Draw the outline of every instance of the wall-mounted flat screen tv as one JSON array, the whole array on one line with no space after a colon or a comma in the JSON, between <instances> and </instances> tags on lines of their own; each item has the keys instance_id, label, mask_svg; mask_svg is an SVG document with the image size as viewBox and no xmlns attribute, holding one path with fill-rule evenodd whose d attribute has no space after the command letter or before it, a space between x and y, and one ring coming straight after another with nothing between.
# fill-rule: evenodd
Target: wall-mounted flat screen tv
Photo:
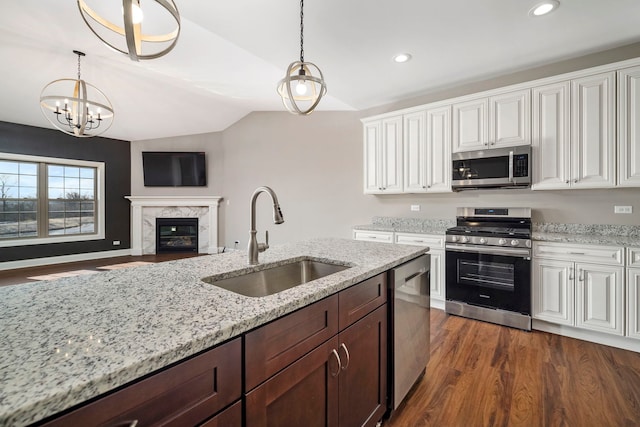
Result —
<instances>
[{"instance_id":1,"label":"wall-mounted flat screen tv","mask_svg":"<svg viewBox=\"0 0 640 427\"><path fill-rule=\"evenodd\" d=\"M207 186L205 153L201 152L142 152L144 183L145 186L163 186L167 187L190 186Z\"/></svg>"}]
</instances>

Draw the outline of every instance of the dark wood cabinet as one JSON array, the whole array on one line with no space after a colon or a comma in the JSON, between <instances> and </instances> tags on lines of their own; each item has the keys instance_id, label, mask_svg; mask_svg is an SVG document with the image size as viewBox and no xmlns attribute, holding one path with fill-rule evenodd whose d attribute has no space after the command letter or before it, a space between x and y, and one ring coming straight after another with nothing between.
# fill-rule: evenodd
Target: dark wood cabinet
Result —
<instances>
[{"instance_id":1,"label":"dark wood cabinet","mask_svg":"<svg viewBox=\"0 0 640 427\"><path fill-rule=\"evenodd\" d=\"M290 359L295 352L297 360L281 367L279 371L246 393L246 427L281 426L332 426L349 427L374 426L386 412L387 388L387 332L386 273L355 285L335 295L320 301L262 327L246 336L245 351L245 360L268 360L267 354L259 355L253 354L259 346L254 338L259 337L269 343L267 353L278 355L278 336L294 328L299 329L294 340L284 339L285 344L280 349L284 359ZM304 319L316 319L322 315L335 317L326 319L326 325L340 324L340 331L324 341L309 352L301 354L292 350L302 343L308 344L319 335L326 333L334 328L322 327L320 321L309 321L310 325L304 325ZM249 380L249 369L247 365L247 385L256 383Z\"/></svg>"},{"instance_id":2,"label":"dark wood cabinet","mask_svg":"<svg viewBox=\"0 0 640 427\"><path fill-rule=\"evenodd\" d=\"M241 338L235 339L116 391L47 422L45 427L92 426L127 426L136 421L138 427L155 426L194 426L203 422L241 397L241 380L242 376L241 355Z\"/></svg>"}]
</instances>

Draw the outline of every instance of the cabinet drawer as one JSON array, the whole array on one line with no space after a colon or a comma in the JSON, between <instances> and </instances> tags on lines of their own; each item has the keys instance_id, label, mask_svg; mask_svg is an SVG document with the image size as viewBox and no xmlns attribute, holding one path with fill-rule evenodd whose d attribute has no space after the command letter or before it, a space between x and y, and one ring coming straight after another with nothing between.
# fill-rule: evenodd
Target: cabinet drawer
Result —
<instances>
[{"instance_id":1,"label":"cabinet drawer","mask_svg":"<svg viewBox=\"0 0 640 427\"><path fill-rule=\"evenodd\" d=\"M174 426L197 425L213 415L218 411L241 397L241 339L238 338L124 388L48 422L45 426L119 426L136 420L139 426Z\"/></svg>"},{"instance_id":2,"label":"cabinet drawer","mask_svg":"<svg viewBox=\"0 0 640 427\"><path fill-rule=\"evenodd\" d=\"M540 257L565 260L579 262L588 262L611 265L624 265L624 247L592 245L583 245L563 244L534 242L534 257Z\"/></svg>"},{"instance_id":3,"label":"cabinet drawer","mask_svg":"<svg viewBox=\"0 0 640 427\"><path fill-rule=\"evenodd\" d=\"M350 287L344 290L339 293L339 329L341 330L352 324L365 316L387 301L387 274L385 272Z\"/></svg>"},{"instance_id":4,"label":"cabinet drawer","mask_svg":"<svg viewBox=\"0 0 640 427\"><path fill-rule=\"evenodd\" d=\"M395 243L399 244L403 244L419 246L427 246L431 249L444 249L444 236L440 235L432 235L412 233L395 233Z\"/></svg>"},{"instance_id":5,"label":"cabinet drawer","mask_svg":"<svg viewBox=\"0 0 640 427\"><path fill-rule=\"evenodd\" d=\"M238 427L242 425L242 403L243 402L239 401L219 414L215 416L211 419L200 425L200 427Z\"/></svg>"},{"instance_id":6,"label":"cabinet drawer","mask_svg":"<svg viewBox=\"0 0 640 427\"><path fill-rule=\"evenodd\" d=\"M316 347L338 332L338 293L258 328L245 335L245 391L250 390Z\"/></svg>"},{"instance_id":7,"label":"cabinet drawer","mask_svg":"<svg viewBox=\"0 0 640 427\"><path fill-rule=\"evenodd\" d=\"M640 248L627 248L627 266L640 267Z\"/></svg>"},{"instance_id":8,"label":"cabinet drawer","mask_svg":"<svg viewBox=\"0 0 640 427\"><path fill-rule=\"evenodd\" d=\"M369 241L376 242L393 243L393 232L373 231L357 230L353 230L353 239L356 240Z\"/></svg>"}]
</instances>

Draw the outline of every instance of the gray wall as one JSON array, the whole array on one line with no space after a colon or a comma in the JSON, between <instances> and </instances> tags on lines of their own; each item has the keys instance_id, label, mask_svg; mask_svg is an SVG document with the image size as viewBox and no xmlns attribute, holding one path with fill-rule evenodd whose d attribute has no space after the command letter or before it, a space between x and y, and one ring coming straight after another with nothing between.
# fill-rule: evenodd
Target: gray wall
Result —
<instances>
[{"instance_id":1,"label":"gray wall","mask_svg":"<svg viewBox=\"0 0 640 427\"><path fill-rule=\"evenodd\" d=\"M232 247L237 239L241 248L246 247L249 228L249 200L254 189L264 184L273 187L279 197L286 223L277 226L272 223L270 202L267 195L261 195L258 201L258 228L262 242L264 230L269 230L272 244L321 236L332 236L350 238L352 225L369 223L372 216L393 216L454 219L457 206L528 206L534 210L534 220L540 222L600 223L640 225L640 189L583 190L563 191L489 190L435 195L363 195L362 117L525 81L635 57L640 53L640 43L627 47L460 87L425 95L395 104L360 112L315 112L309 117L300 117L281 112L264 112L252 113L221 133L132 143L132 195L184 194L197 195L219 195L225 198L220 209L220 245ZM166 149L183 150L188 148L210 152L210 175L214 177L208 189L175 190L142 187L139 155L143 149ZM632 205L635 213L629 215L612 214L615 204ZM410 204L421 204L421 212L410 212Z\"/></svg>"}]
</instances>

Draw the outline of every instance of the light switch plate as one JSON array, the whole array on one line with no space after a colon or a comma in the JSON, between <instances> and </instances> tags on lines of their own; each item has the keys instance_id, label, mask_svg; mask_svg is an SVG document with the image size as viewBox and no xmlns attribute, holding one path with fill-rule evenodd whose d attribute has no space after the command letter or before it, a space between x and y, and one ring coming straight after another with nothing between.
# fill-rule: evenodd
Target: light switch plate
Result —
<instances>
[{"instance_id":1,"label":"light switch plate","mask_svg":"<svg viewBox=\"0 0 640 427\"><path fill-rule=\"evenodd\" d=\"M420 205L411 205L411 211L420 211Z\"/></svg>"}]
</instances>

